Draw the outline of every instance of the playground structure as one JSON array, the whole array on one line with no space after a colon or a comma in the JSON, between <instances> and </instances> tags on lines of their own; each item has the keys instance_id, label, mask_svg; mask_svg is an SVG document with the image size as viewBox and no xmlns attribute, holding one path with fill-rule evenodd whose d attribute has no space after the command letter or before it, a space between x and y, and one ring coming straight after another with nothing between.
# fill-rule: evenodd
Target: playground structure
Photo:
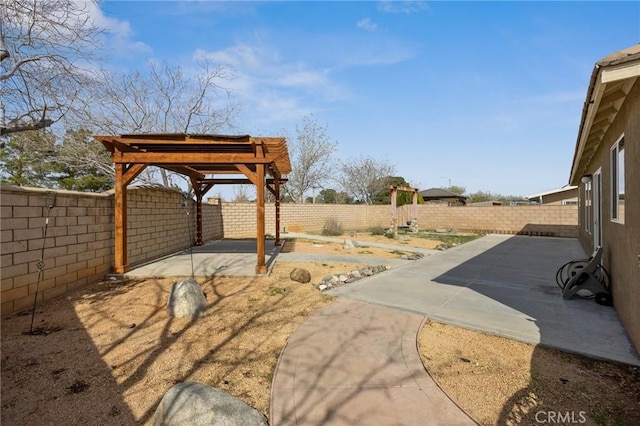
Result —
<instances>
[{"instance_id":1,"label":"playground structure","mask_svg":"<svg viewBox=\"0 0 640 426\"><path fill-rule=\"evenodd\" d=\"M417 233L418 231L417 207L418 203L418 190L410 187L389 185L389 187L391 198L391 228L394 238L397 237L399 227L402 229L407 229L411 232ZM398 225L397 198L397 192L399 191L412 192L412 197L411 218L403 222L407 224Z\"/></svg>"}]
</instances>

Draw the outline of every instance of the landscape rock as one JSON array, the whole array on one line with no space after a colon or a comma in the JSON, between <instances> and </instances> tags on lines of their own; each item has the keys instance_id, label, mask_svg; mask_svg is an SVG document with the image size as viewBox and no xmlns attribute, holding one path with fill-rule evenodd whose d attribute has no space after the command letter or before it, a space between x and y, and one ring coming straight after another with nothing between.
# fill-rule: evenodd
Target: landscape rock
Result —
<instances>
[{"instance_id":1,"label":"landscape rock","mask_svg":"<svg viewBox=\"0 0 640 426\"><path fill-rule=\"evenodd\" d=\"M371 276L377 273L383 272L392 267L389 265L380 265L372 267L367 267L352 270L348 273L342 273L323 277L322 282L316 286L321 291L325 291L329 289L353 282L366 277Z\"/></svg>"},{"instance_id":2,"label":"landscape rock","mask_svg":"<svg viewBox=\"0 0 640 426\"><path fill-rule=\"evenodd\" d=\"M173 283L168 299L167 308L169 316L181 318L190 318L194 319L203 316L206 309L206 298L200 286L194 278L189 278Z\"/></svg>"},{"instance_id":3,"label":"landscape rock","mask_svg":"<svg viewBox=\"0 0 640 426\"><path fill-rule=\"evenodd\" d=\"M290 279L301 283L307 283L311 281L311 275L309 271L305 269L299 268L294 268L290 273Z\"/></svg>"},{"instance_id":4,"label":"landscape rock","mask_svg":"<svg viewBox=\"0 0 640 426\"><path fill-rule=\"evenodd\" d=\"M186 382L175 385L169 389L160 402L154 414L152 421L152 426L177 426L181 425L202 426L268 426L268 421L264 414L237 398L219 389L195 382Z\"/></svg>"},{"instance_id":5,"label":"landscape rock","mask_svg":"<svg viewBox=\"0 0 640 426\"><path fill-rule=\"evenodd\" d=\"M343 244L343 249L347 250L352 249L353 249L356 247L353 241L354 240L346 239Z\"/></svg>"}]
</instances>

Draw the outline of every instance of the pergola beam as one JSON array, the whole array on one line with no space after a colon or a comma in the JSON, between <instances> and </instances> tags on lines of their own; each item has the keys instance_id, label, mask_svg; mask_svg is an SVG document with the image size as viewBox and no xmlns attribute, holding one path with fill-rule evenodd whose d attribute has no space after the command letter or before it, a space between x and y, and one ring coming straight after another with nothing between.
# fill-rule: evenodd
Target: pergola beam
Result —
<instances>
[{"instance_id":1,"label":"pergola beam","mask_svg":"<svg viewBox=\"0 0 640 426\"><path fill-rule=\"evenodd\" d=\"M172 153L128 152L117 151L113 153L113 158L114 163L126 163L151 164L160 166L164 165L223 164L234 164L238 163L247 164L269 164L276 160L278 156L274 155L267 155L263 157L257 157L251 153Z\"/></svg>"},{"instance_id":2,"label":"pergola beam","mask_svg":"<svg viewBox=\"0 0 640 426\"><path fill-rule=\"evenodd\" d=\"M122 183L125 187L143 171L147 166L140 164L134 164L129 166L124 169L122 179L123 179Z\"/></svg>"},{"instance_id":3,"label":"pergola beam","mask_svg":"<svg viewBox=\"0 0 640 426\"><path fill-rule=\"evenodd\" d=\"M212 178L210 179L202 179L198 181L201 183L209 183L213 185L223 184L235 184L233 185L242 184L253 184L253 182L247 178L248 179L234 178ZM273 185L276 179L270 178L265 179L267 185ZM288 182L288 179L279 179L279 183L282 184Z\"/></svg>"},{"instance_id":4,"label":"pergola beam","mask_svg":"<svg viewBox=\"0 0 640 426\"><path fill-rule=\"evenodd\" d=\"M113 271L120 274L129 271L130 267L127 263L127 198L126 187L148 166L152 165L184 175L189 177L196 199L196 239L189 244L203 245L202 218L202 198L215 184L255 184L257 192L256 212L257 218L257 256L256 273L266 274L265 249L265 187L276 196L276 244L280 243L279 238L280 214L279 209L280 185L286 183L287 179L282 179L282 175L292 172L285 138L240 136L172 134L140 134L136 135L104 136L93 136L111 152L112 160L115 164L115 254ZM236 178L230 179L207 179L206 175L243 174L247 179ZM267 172L274 179L266 179Z\"/></svg>"}]
</instances>

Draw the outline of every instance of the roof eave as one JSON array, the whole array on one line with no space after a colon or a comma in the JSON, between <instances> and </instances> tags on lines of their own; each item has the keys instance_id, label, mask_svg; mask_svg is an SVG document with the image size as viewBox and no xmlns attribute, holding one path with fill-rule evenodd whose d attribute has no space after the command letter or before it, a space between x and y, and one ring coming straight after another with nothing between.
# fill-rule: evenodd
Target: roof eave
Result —
<instances>
[{"instance_id":1,"label":"roof eave","mask_svg":"<svg viewBox=\"0 0 640 426\"><path fill-rule=\"evenodd\" d=\"M580 179L578 167L588 138L591 131L591 127L594 118L598 112L601 100L607 84L631 78L636 78L640 76L640 44L608 56L597 62L594 66L582 112L578 135L575 148L569 180L569 185L579 185Z\"/></svg>"}]
</instances>

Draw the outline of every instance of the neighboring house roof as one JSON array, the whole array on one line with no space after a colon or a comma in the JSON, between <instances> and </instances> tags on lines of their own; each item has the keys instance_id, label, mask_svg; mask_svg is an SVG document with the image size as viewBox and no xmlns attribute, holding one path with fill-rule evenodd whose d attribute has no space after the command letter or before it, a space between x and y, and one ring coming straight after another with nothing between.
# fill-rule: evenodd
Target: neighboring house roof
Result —
<instances>
[{"instance_id":1,"label":"neighboring house roof","mask_svg":"<svg viewBox=\"0 0 640 426\"><path fill-rule=\"evenodd\" d=\"M577 186L569 185L564 186L564 187L543 192L535 194L528 195L524 197L524 198L528 200L535 199L548 195L564 192L572 191L578 188Z\"/></svg>"},{"instance_id":2,"label":"neighboring house roof","mask_svg":"<svg viewBox=\"0 0 640 426\"><path fill-rule=\"evenodd\" d=\"M431 188L419 192L425 201L431 200L442 199L458 199L464 200L468 199L465 196L458 194L439 188Z\"/></svg>"},{"instance_id":3,"label":"neighboring house roof","mask_svg":"<svg viewBox=\"0 0 640 426\"><path fill-rule=\"evenodd\" d=\"M569 181L570 185L577 185L584 174L593 156L597 150L604 136L614 120L632 86L640 74L640 43L609 55L597 62L594 67L583 108L582 114Z\"/></svg>"}]
</instances>

